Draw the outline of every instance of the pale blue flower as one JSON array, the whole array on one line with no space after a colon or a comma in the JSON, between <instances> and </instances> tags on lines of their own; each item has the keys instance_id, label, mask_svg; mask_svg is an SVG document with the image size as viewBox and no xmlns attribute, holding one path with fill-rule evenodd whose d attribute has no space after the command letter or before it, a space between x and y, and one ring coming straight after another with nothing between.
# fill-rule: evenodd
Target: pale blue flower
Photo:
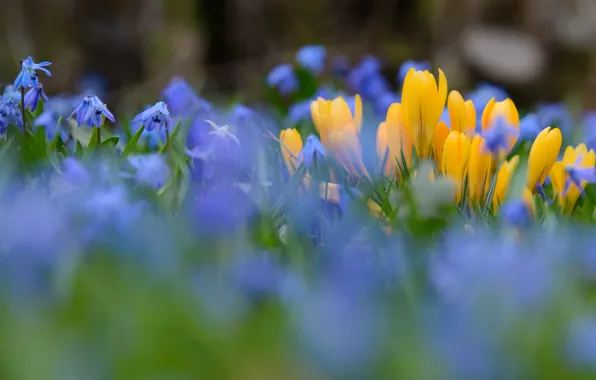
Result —
<instances>
[{"instance_id":1,"label":"pale blue flower","mask_svg":"<svg viewBox=\"0 0 596 380\"><path fill-rule=\"evenodd\" d=\"M103 123L103 116L115 123L115 119L113 115L107 108L105 104L96 96L88 96L83 99L81 104L77 107L67 119L71 119L76 113L76 120L79 127L86 124L89 127L101 127Z\"/></svg>"},{"instance_id":2,"label":"pale blue flower","mask_svg":"<svg viewBox=\"0 0 596 380\"><path fill-rule=\"evenodd\" d=\"M21 101L21 94L20 92L15 90L13 85L11 84L5 87L2 97L7 98L11 98L17 101Z\"/></svg>"},{"instance_id":3,"label":"pale blue flower","mask_svg":"<svg viewBox=\"0 0 596 380\"><path fill-rule=\"evenodd\" d=\"M312 45L308 45L310 46L305 46L298 50L296 56L296 60L300 66L309 71L314 75L320 75L324 68L326 56L326 50L324 46Z\"/></svg>"},{"instance_id":4,"label":"pale blue flower","mask_svg":"<svg viewBox=\"0 0 596 380\"><path fill-rule=\"evenodd\" d=\"M35 63L32 58L33 57L29 57L21 61L21 70L16 78L13 86L15 91L21 88L37 87L39 83L38 77L35 70L39 70L43 71L46 75L51 76L50 70L43 68L52 64L48 62Z\"/></svg>"},{"instance_id":5,"label":"pale blue flower","mask_svg":"<svg viewBox=\"0 0 596 380\"><path fill-rule=\"evenodd\" d=\"M163 155L154 153L155 154L132 156L128 158L129 163L136 169L134 176L136 182L158 189L164 186L170 175L170 170L168 165L165 160Z\"/></svg>"},{"instance_id":6,"label":"pale blue flower","mask_svg":"<svg viewBox=\"0 0 596 380\"><path fill-rule=\"evenodd\" d=\"M194 89L186 82L186 80L180 77L174 77L168 84L166 88L162 91L162 95L173 115L178 116L189 116L193 114L197 108L209 106L206 104L202 104Z\"/></svg>"},{"instance_id":7,"label":"pale blue flower","mask_svg":"<svg viewBox=\"0 0 596 380\"><path fill-rule=\"evenodd\" d=\"M271 70L267 77L267 83L270 87L274 87L278 90L280 94L284 95L288 95L294 92L298 89L299 83L297 78L293 67L289 64L282 64L277 66Z\"/></svg>"},{"instance_id":8,"label":"pale blue flower","mask_svg":"<svg viewBox=\"0 0 596 380\"><path fill-rule=\"evenodd\" d=\"M166 104L161 101L137 115L132 121L132 123L140 123L145 126L145 130L152 131L155 129L159 129L163 127L168 128L170 121L170 114Z\"/></svg>"},{"instance_id":9,"label":"pale blue flower","mask_svg":"<svg viewBox=\"0 0 596 380\"><path fill-rule=\"evenodd\" d=\"M11 98L6 98L0 97L0 135L4 135L10 124L15 124L21 131L23 127L22 122L22 114L19 105L17 101Z\"/></svg>"},{"instance_id":10,"label":"pale blue flower","mask_svg":"<svg viewBox=\"0 0 596 380\"><path fill-rule=\"evenodd\" d=\"M530 141L534 140L543 128L538 117L533 114L528 114L520 120L520 140L524 140Z\"/></svg>"},{"instance_id":11,"label":"pale blue flower","mask_svg":"<svg viewBox=\"0 0 596 380\"><path fill-rule=\"evenodd\" d=\"M326 156L326 150L322 144L319 140L315 135L310 135L306 140L302 150L299 154L297 158L298 162L301 162L306 168L310 168L313 164L320 160L323 160Z\"/></svg>"},{"instance_id":12,"label":"pale blue flower","mask_svg":"<svg viewBox=\"0 0 596 380\"><path fill-rule=\"evenodd\" d=\"M484 135L486 142L485 146L485 150L494 154L500 153L509 149L510 145L510 138L519 134L518 130L508 125L508 123L501 117L499 117L491 128L486 131Z\"/></svg>"}]
</instances>

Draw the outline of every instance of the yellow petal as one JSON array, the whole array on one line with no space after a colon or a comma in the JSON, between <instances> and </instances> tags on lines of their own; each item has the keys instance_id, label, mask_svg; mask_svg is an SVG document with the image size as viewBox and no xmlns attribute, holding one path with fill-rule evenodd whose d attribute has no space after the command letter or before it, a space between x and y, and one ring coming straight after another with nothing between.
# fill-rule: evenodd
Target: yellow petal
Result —
<instances>
[{"instance_id":1,"label":"yellow petal","mask_svg":"<svg viewBox=\"0 0 596 380\"><path fill-rule=\"evenodd\" d=\"M482 131L485 132L491 127L492 127L489 123L494 105L495 105L495 99L491 98L484 108L482 116Z\"/></svg>"},{"instance_id":2,"label":"yellow petal","mask_svg":"<svg viewBox=\"0 0 596 380\"><path fill-rule=\"evenodd\" d=\"M464 130L468 137L472 137L474 135L476 128L476 110L474 104L471 100L467 100L465 103L467 122L466 120L465 130Z\"/></svg>"},{"instance_id":3,"label":"yellow petal","mask_svg":"<svg viewBox=\"0 0 596 380\"><path fill-rule=\"evenodd\" d=\"M354 123L356 130L359 133L361 129L363 115L362 106L362 102L360 97L357 93L355 96L355 102Z\"/></svg>"},{"instance_id":4,"label":"yellow petal","mask_svg":"<svg viewBox=\"0 0 596 380\"><path fill-rule=\"evenodd\" d=\"M443 152L442 173L453 180L456 185L456 202L459 203L461 199L462 185L468 169L470 149L470 140L463 134L456 131L451 131L445 141Z\"/></svg>"},{"instance_id":5,"label":"yellow petal","mask_svg":"<svg viewBox=\"0 0 596 380\"><path fill-rule=\"evenodd\" d=\"M488 179L491 160L491 155L484 150L485 139L476 134L472 139L470 151L470 159L468 175L468 181L469 197L470 201L475 201L480 202L484 199L486 186L488 185Z\"/></svg>"},{"instance_id":6,"label":"yellow petal","mask_svg":"<svg viewBox=\"0 0 596 380\"><path fill-rule=\"evenodd\" d=\"M280 132L280 138L282 154L285 163L288 170L291 174L294 173L296 168L298 167L297 158L301 151L303 146L302 138L296 129L285 129Z\"/></svg>"},{"instance_id":7,"label":"yellow petal","mask_svg":"<svg viewBox=\"0 0 596 380\"><path fill-rule=\"evenodd\" d=\"M443 150L445 141L450 133L449 127L441 120L437 126L437 129L434 135L433 142L434 160L435 158L436 167L440 170L442 167Z\"/></svg>"},{"instance_id":8,"label":"yellow petal","mask_svg":"<svg viewBox=\"0 0 596 380\"><path fill-rule=\"evenodd\" d=\"M461 94L458 91L454 90L450 92L447 103L450 117L451 129L452 130L460 132L464 132L465 126L467 122L466 108L464 100Z\"/></svg>"},{"instance_id":9,"label":"yellow petal","mask_svg":"<svg viewBox=\"0 0 596 380\"><path fill-rule=\"evenodd\" d=\"M377 130L377 156L380 164L383 165L384 162L383 172L388 176L392 176L395 171L395 167L396 163L391 154L387 141L388 137L387 130L387 126L386 122L381 122Z\"/></svg>"}]
</instances>

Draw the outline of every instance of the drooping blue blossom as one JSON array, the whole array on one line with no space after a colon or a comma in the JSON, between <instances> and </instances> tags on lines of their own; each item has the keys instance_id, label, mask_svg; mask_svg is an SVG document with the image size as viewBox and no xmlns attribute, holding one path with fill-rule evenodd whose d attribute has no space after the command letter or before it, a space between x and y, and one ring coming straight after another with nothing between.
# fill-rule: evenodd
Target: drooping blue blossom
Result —
<instances>
[{"instance_id":1,"label":"drooping blue blossom","mask_svg":"<svg viewBox=\"0 0 596 380\"><path fill-rule=\"evenodd\" d=\"M519 136L520 140L527 141L533 141L545 126L541 126L539 118L533 114L528 114L520 120L520 132Z\"/></svg>"},{"instance_id":2,"label":"drooping blue blossom","mask_svg":"<svg viewBox=\"0 0 596 380\"><path fill-rule=\"evenodd\" d=\"M484 135L486 142L485 147L486 151L490 152L494 154L498 154L503 151L508 149L510 145L510 138L513 136L518 136L519 132L518 130L512 127L506 122L504 118L499 117L491 128L486 131Z\"/></svg>"},{"instance_id":3,"label":"drooping blue blossom","mask_svg":"<svg viewBox=\"0 0 596 380\"><path fill-rule=\"evenodd\" d=\"M398 84L403 84L405 78L409 70L413 68L418 71L430 71L432 68L430 62L426 61L420 61L408 60L401 65L396 78Z\"/></svg>"},{"instance_id":4,"label":"drooping blue blossom","mask_svg":"<svg viewBox=\"0 0 596 380\"><path fill-rule=\"evenodd\" d=\"M157 154L153 154L132 156L128 158L129 162L136 170L133 176L136 182L142 184L158 189L164 186L170 175L170 169L162 154Z\"/></svg>"},{"instance_id":5,"label":"drooping blue blossom","mask_svg":"<svg viewBox=\"0 0 596 380\"><path fill-rule=\"evenodd\" d=\"M549 103L547 104L543 104L538 107L536 111L536 115L540 121L540 125L545 127L549 126L555 128L559 128L564 136L569 136L573 128L573 118L567 107L564 103Z\"/></svg>"},{"instance_id":6,"label":"drooping blue blossom","mask_svg":"<svg viewBox=\"0 0 596 380\"><path fill-rule=\"evenodd\" d=\"M162 92L162 95L171 111L173 116L180 117L184 117L191 116L197 108L207 106L206 104L202 104L194 89L188 84L184 78L178 77L173 77L166 87Z\"/></svg>"},{"instance_id":7,"label":"drooping blue blossom","mask_svg":"<svg viewBox=\"0 0 596 380\"><path fill-rule=\"evenodd\" d=\"M324 68L325 64L326 54L326 50L324 46L316 45L309 45L303 47L299 49L296 55L296 60L300 66L309 71L316 76L320 75Z\"/></svg>"},{"instance_id":8,"label":"drooping blue blossom","mask_svg":"<svg viewBox=\"0 0 596 380\"><path fill-rule=\"evenodd\" d=\"M40 98L41 96L48 104L50 101L43 90L43 85L40 83L38 83L38 86L31 88L25 95L24 100L25 108L30 110L35 111Z\"/></svg>"},{"instance_id":9,"label":"drooping blue blossom","mask_svg":"<svg viewBox=\"0 0 596 380\"><path fill-rule=\"evenodd\" d=\"M280 64L272 69L269 73L267 77L267 82L268 86L272 87L277 89L281 95L288 95L296 91L299 85L298 80L293 67L289 64Z\"/></svg>"},{"instance_id":10,"label":"drooping blue blossom","mask_svg":"<svg viewBox=\"0 0 596 380\"><path fill-rule=\"evenodd\" d=\"M152 131L155 129L168 128L170 121L170 114L166 104L161 101L137 115L132 121L132 123L139 123L145 126L145 130Z\"/></svg>"},{"instance_id":11,"label":"drooping blue blossom","mask_svg":"<svg viewBox=\"0 0 596 380\"><path fill-rule=\"evenodd\" d=\"M115 119L113 115L107 108L105 104L96 96L86 96L83 100L67 119L71 119L75 114L78 127L86 124L89 127L101 127L103 123L103 118L104 116L111 121L115 123Z\"/></svg>"},{"instance_id":12,"label":"drooping blue blossom","mask_svg":"<svg viewBox=\"0 0 596 380\"><path fill-rule=\"evenodd\" d=\"M4 135L10 124L16 125L19 129L23 130L22 119L22 114L19 105L17 101L11 98L5 99L7 98L0 97L0 135Z\"/></svg>"},{"instance_id":13,"label":"drooping blue blossom","mask_svg":"<svg viewBox=\"0 0 596 380\"><path fill-rule=\"evenodd\" d=\"M316 135L309 135L307 138L302 150L299 154L297 158L298 162L301 162L306 168L310 168L313 164L320 160L324 160L326 156L326 150L322 144L319 140Z\"/></svg>"},{"instance_id":14,"label":"drooping blue blossom","mask_svg":"<svg viewBox=\"0 0 596 380\"><path fill-rule=\"evenodd\" d=\"M51 76L50 70L43 68L52 64L48 62L35 63L32 58L33 57L29 57L21 61L21 70L16 78L13 86L15 91L21 88L37 87L39 84L38 76L35 70L39 70L43 71L46 75Z\"/></svg>"},{"instance_id":15,"label":"drooping blue blossom","mask_svg":"<svg viewBox=\"0 0 596 380\"><path fill-rule=\"evenodd\" d=\"M352 90L360 94L364 99L373 101L378 97L390 91L389 85L381 73L381 65L378 59L372 56L367 56L355 67L352 69L347 78L348 83Z\"/></svg>"}]
</instances>

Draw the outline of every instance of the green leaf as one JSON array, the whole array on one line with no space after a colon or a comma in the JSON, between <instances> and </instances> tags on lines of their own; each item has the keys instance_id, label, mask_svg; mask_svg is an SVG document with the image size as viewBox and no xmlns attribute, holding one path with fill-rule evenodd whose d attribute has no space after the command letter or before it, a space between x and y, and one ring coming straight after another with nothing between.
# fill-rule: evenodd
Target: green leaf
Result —
<instances>
[{"instance_id":1,"label":"green leaf","mask_svg":"<svg viewBox=\"0 0 596 380\"><path fill-rule=\"evenodd\" d=\"M170 134L169 144L172 144L172 148L174 143L175 142L180 130L181 122L180 120L176 125L171 135ZM168 148L168 144L167 140L165 145L161 148L160 152L163 153L167 152Z\"/></svg>"},{"instance_id":2,"label":"green leaf","mask_svg":"<svg viewBox=\"0 0 596 380\"><path fill-rule=\"evenodd\" d=\"M102 141L101 142L101 147L113 147L117 146L119 140L119 136L112 136Z\"/></svg>"},{"instance_id":3,"label":"green leaf","mask_svg":"<svg viewBox=\"0 0 596 380\"><path fill-rule=\"evenodd\" d=\"M79 140L76 141L76 146L74 154L74 156L78 158L82 158L84 154L85 150Z\"/></svg>"},{"instance_id":4,"label":"green leaf","mask_svg":"<svg viewBox=\"0 0 596 380\"><path fill-rule=\"evenodd\" d=\"M57 152L60 148L58 147L63 146L64 146L64 143L59 133L62 121L62 117L61 116L58 120L56 127L56 132L54 138L51 143L50 147L50 151L53 152Z\"/></svg>"},{"instance_id":5,"label":"green leaf","mask_svg":"<svg viewBox=\"0 0 596 380\"><path fill-rule=\"evenodd\" d=\"M131 153L135 150L137 144L144 130L144 126L141 126L134 136L130 139L128 143L123 150L121 154L122 157L125 158Z\"/></svg>"},{"instance_id":6,"label":"green leaf","mask_svg":"<svg viewBox=\"0 0 596 380\"><path fill-rule=\"evenodd\" d=\"M94 128L88 144L87 146L87 150L96 149L98 146L98 135L100 132L100 128L96 127Z\"/></svg>"}]
</instances>

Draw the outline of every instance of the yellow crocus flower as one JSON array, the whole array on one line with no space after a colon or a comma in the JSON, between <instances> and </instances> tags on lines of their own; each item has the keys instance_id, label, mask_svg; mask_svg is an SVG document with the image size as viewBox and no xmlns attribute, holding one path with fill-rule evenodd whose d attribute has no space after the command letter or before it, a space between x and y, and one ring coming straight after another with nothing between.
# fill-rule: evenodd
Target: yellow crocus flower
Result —
<instances>
[{"instance_id":1,"label":"yellow crocus flower","mask_svg":"<svg viewBox=\"0 0 596 380\"><path fill-rule=\"evenodd\" d=\"M592 150L588 151L585 144L580 144L575 148L570 146L566 148L562 160L555 163L550 172L550 176L556 198L558 198L559 204L566 209L566 212L571 212L576 202L586 185L586 182L579 183L582 185L580 190L572 181L566 191L567 174L565 170L567 165L576 165L580 167L594 167L596 163L596 153Z\"/></svg>"},{"instance_id":2,"label":"yellow crocus flower","mask_svg":"<svg viewBox=\"0 0 596 380\"><path fill-rule=\"evenodd\" d=\"M468 174L468 180L469 198L470 202L475 201L480 203L483 201L489 181L491 162L491 155L486 151L484 146L485 142L484 138L479 135L475 135L472 139L470 151L470 158Z\"/></svg>"},{"instance_id":3,"label":"yellow crocus flower","mask_svg":"<svg viewBox=\"0 0 596 380\"><path fill-rule=\"evenodd\" d=\"M362 122L362 105L360 97L356 94L355 99L355 111L353 116L348 103L341 97L331 100L327 100L319 98L311 103L311 114L314 125L320 136L322 144L333 153L336 158L343 163L352 174L367 173L362 161L362 155L359 134Z\"/></svg>"},{"instance_id":4,"label":"yellow crocus flower","mask_svg":"<svg viewBox=\"0 0 596 380\"><path fill-rule=\"evenodd\" d=\"M397 163L401 166L404 165L409 169L411 168L412 152L413 148L411 136L403 121L402 105L398 103L394 103L388 109L385 122L381 123L377 131L377 148L379 160L384 160L388 148L387 157L384 170L387 175L401 174ZM406 162L402 162L402 154L405 161ZM402 167L401 170L407 169Z\"/></svg>"},{"instance_id":5,"label":"yellow crocus flower","mask_svg":"<svg viewBox=\"0 0 596 380\"><path fill-rule=\"evenodd\" d=\"M461 199L462 187L468 168L470 152L470 141L465 135L457 131L451 131L447 138L443 149L442 168L442 173L454 181L456 185L456 202L459 203Z\"/></svg>"},{"instance_id":6,"label":"yellow crocus flower","mask_svg":"<svg viewBox=\"0 0 596 380\"><path fill-rule=\"evenodd\" d=\"M413 138L413 144L416 150L417 155L421 159L430 157L433 139L438 122L444 109L447 95L447 81L443 72L439 68L439 80L438 87L434 75L427 71L417 71L412 68L405 77L402 92L402 101L404 113L404 120Z\"/></svg>"},{"instance_id":7,"label":"yellow crocus flower","mask_svg":"<svg viewBox=\"0 0 596 380\"><path fill-rule=\"evenodd\" d=\"M511 99L506 99L497 103L493 97L486 105L482 115L482 130L484 134L496 125L498 118L502 118L508 127L512 128L518 131L518 134L513 134L508 137L509 146L507 151L502 153L502 155L506 155L513 147L517 141L519 134L520 125L519 114L515 105Z\"/></svg>"},{"instance_id":8,"label":"yellow crocus flower","mask_svg":"<svg viewBox=\"0 0 596 380\"><path fill-rule=\"evenodd\" d=\"M509 160L504 162L501 167L498 173L492 202L493 204L493 211L497 212L499 205L503 203L507 195L511 179L519 163L519 156L516 155Z\"/></svg>"},{"instance_id":9,"label":"yellow crocus flower","mask_svg":"<svg viewBox=\"0 0 596 380\"><path fill-rule=\"evenodd\" d=\"M433 147L434 157L437 169L441 171L442 165L443 154L443 150L445 143L445 141L450 133L449 127L442 121L440 121L436 129L433 139Z\"/></svg>"},{"instance_id":10,"label":"yellow crocus flower","mask_svg":"<svg viewBox=\"0 0 596 380\"><path fill-rule=\"evenodd\" d=\"M281 144L282 155L286 166L290 174L293 174L298 167L297 158L301 151L303 147L303 142L301 137L299 133L296 129L292 128L281 130L279 139Z\"/></svg>"},{"instance_id":11,"label":"yellow crocus flower","mask_svg":"<svg viewBox=\"0 0 596 380\"><path fill-rule=\"evenodd\" d=\"M467 137L472 137L475 131L476 121L476 115L475 108L471 100L465 101L462 96L458 91L452 90L448 97L447 104L450 117L451 129L452 130L464 133Z\"/></svg>"},{"instance_id":12,"label":"yellow crocus flower","mask_svg":"<svg viewBox=\"0 0 596 380\"><path fill-rule=\"evenodd\" d=\"M555 162L559 154L562 142L562 135L559 129L555 128L547 127L540 132L533 143L529 154L527 176L527 186L531 191L535 191L536 185L542 186Z\"/></svg>"}]
</instances>

